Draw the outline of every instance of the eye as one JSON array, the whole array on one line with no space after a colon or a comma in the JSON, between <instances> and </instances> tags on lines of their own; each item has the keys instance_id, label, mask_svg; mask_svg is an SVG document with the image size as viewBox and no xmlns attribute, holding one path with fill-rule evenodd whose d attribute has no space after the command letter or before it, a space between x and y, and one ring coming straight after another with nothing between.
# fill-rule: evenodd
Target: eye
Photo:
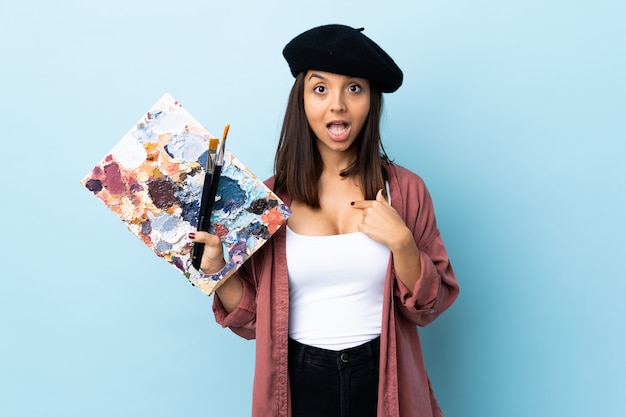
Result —
<instances>
[{"instance_id":1,"label":"eye","mask_svg":"<svg viewBox=\"0 0 626 417\"><path fill-rule=\"evenodd\" d=\"M357 93L362 91L362 87L359 85L355 84L348 86L348 90L353 93Z\"/></svg>"},{"instance_id":2,"label":"eye","mask_svg":"<svg viewBox=\"0 0 626 417\"><path fill-rule=\"evenodd\" d=\"M313 91L321 94L325 92L326 90L325 86L319 85L315 87L314 87Z\"/></svg>"}]
</instances>

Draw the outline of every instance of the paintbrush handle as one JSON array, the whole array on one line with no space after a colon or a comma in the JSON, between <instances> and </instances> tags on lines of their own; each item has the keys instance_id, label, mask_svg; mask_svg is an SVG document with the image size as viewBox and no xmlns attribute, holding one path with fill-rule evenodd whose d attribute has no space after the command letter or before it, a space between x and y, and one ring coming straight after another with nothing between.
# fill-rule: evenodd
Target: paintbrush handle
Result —
<instances>
[{"instance_id":1,"label":"paintbrush handle","mask_svg":"<svg viewBox=\"0 0 626 417\"><path fill-rule=\"evenodd\" d=\"M201 203L200 216L197 231L208 231L210 226L210 219L221 174L221 165L215 165L211 176L209 189L204 188L203 191ZM204 249L204 244L196 241L192 249L192 264L196 269L200 269L201 260Z\"/></svg>"},{"instance_id":2,"label":"paintbrush handle","mask_svg":"<svg viewBox=\"0 0 626 417\"><path fill-rule=\"evenodd\" d=\"M216 160L210 178L205 178L201 201L199 222L197 231L208 231L210 226L210 219L221 174L222 166L224 162L225 144L228 131L230 125L226 125L223 138L216 155ZM204 249L204 243L195 243L192 249L192 265L199 270ZM210 182L208 193L206 188L207 182Z\"/></svg>"}]
</instances>

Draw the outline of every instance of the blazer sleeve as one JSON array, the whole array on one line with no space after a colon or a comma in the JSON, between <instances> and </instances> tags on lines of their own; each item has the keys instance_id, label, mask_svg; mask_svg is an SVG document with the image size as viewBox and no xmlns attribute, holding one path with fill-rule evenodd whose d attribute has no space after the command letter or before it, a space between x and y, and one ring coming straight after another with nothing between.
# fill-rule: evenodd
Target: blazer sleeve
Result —
<instances>
[{"instance_id":1,"label":"blazer sleeve","mask_svg":"<svg viewBox=\"0 0 626 417\"><path fill-rule=\"evenodd\" d=\"M236 334L248 340L256 338L257 288L257 278L260 274L263 260L263 255L271 244L269 240L261 249L250 258L238 269L237 273L242 282L243 290L242 297L237 307L229 313L224 308L217 294L214 295L213 304L213 310L215 317L217 323L225 328L227 327Z\"/></svg>"},{"instance_id":2,"label":"blazer sleeve","mask_svg":"<svg viewBox=\"0 0 626 417\"><path fill-rule=\"evenodd\" d=\"M223 327L227 327L236 334L248 340L256 338L257 296L257 290L259 287L259 281L265 272L264 269L265 263L271 263L273 258L273 239L269 239L258 251L241 266L237 272L242 282L243 288L243 292L241 301L235 309L229 313L224 308L217 294L214 295L213 306L213 311L215 316L216 322ZM274 177L272 176L264 181L265 185L270 189L274 189ZM279 196L285 201L290 201L283 195Z\"/></svg>"},{"instance_id":3,"label":"blazer sleeve","mask_svg":"<svg viewBox=\"0 0 626 417\"><path fill-rule=\"evenodd\" d=\"M400 188L405 197L403 199L403 214L407 225L412 231L420 253L421 261L421 272L414 287L411 292L400 279L394 278L394 293L400 313L416 325L425 326L433 321L443 312L450 307L459 294L459 286L451 264L441 235L438 229L431 197L422 179L413 173L400 180Z\"/></svg>"}]
</instances>

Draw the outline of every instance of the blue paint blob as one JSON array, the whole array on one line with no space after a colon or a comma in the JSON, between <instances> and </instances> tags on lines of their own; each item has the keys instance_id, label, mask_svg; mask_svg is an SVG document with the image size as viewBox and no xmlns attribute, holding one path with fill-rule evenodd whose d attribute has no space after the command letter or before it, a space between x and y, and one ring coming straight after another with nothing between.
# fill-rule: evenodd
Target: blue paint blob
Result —
<instances>
[{"instance_id":1,"label":"blue paint blob","mask_svg":"<svg viewBox=\"0 0 626 417\"><path fill-rule=\"evenodd\" d=\"M170 215L166 213L162 212L157 217L152 220L152 227L157 230L164 232L172 231L178 227L179 221L176 215Z\"/></svg>"},{"instance_id":2,"label":"blue paint blob","mask_svg":"<svg viewBox=\"0 0 626 417\"><path fill-rule=\"evenodd\" d=\"M182 185L175 194L178 201L178 204L181 209L181 216L183 220L190 223L192 227L197 227L200 207L200 202L202 190L202 186L198 184L194 180L196 175L199 175L199 171L197 172L193 172L184 178Z\"/></svg>"},{"instance_id":3,"label":"blue paint blob","mask_svg":"<svg viewBox=\"0 0 626 417\"><path fill-rule=\"evenodd\" d=\"M166 153L170 158L174 159L175 156L174 155L168 148L167 144L165 147L164 145L164 149Z\"/></svg>"},{"instance_id":4,"label":"blue paint blob","mask_svg":"<svg viewBox=\"0 0 626 417\"><path fill-rule=\"evenodd\" d=\"M157 120L164 116L165 114L166 113L162 110L158 109L154 111L149 113L149 120Z\"/></svg>"},{"instance_id":5,"label":"blue paint blob","mask_svg":"<svg viewBox=\"0 0 626 417\"><path fill-rule=\"evenodd\" d=\"M247 231L249 235L266 240L270 238L271 236L266 225L261 223L254 223L252 224L251 224Z\"/></svg>"},{"instance_id":6,"label":"blue paint blob","mask_svg":"<svg viewBox=\"0 0 626 417\"><path fill-rule=\"evenodd\" d=\"M228 177L222 176L220 179L216 195L221 198L214 203L214 210L221 210L228 214L243 207L247 200L246 192L240 187L238 181L232 179Z\"/></svg>"},{"instance_id":7,"label":"blue paint blob","mask_svg":"<svg viewBox=\"0 0 626 417\"><path fill-rule=\"evenodd\" d=\"M236 253L246 253L247 251L247 244L245 240L242 240L233 245L230 249L231 252Z\"/></svg>"},{"instance_id":8,"label":"blue paint blob","mask_svg":"<svg viewBox=\"0 0 626 417\"><path fill-rule=\"evenodd\" d=\"M150 221L148 220L144 220L141 224L141 233L144 235L149 235L152 231L152 226Z\"/></svg>"},{"instance_id":9,"label":"blue paint blob","mask_svg":"<svg viewBox=\"0 0 626 417\"><path fill-rule=\"evenodd\" d=\"M193 162L198 160L199 156L208 151L207 147L207 143L204 137L200 135L185 131L172 135L170 140L164 147L165 152L174 160L179 161Z\"/></svg>"},{"instance_id":10,"label":"blue paint blob","mask_svg":"<svg viewBox=\"0 0 626 417\"><path fill-rule=\"evenodd\" d=\"M208 154L209 156L208 150L207 150L200 155L197 161L202 167L206 167L206 166L208 159Z\"/></svg>"},{"instance_id":11,"label":"blue paint blob","mask_svg":"<svg viewBox=\"0 0 626 417\"><path fill-rule=\"evenodd\" d=\"M156 242L155 248L158 252L162 253L166 253L170 251L171 250L173 246L171 243L162 240L158 240L160 241Z\"/></svg>"},{"instance_id":12,"label":"blue paint blob","mask_svg":"<svg viewBox=\"0 0 626 417\"><path fill-rule=\"evenodd\" d=\"M178 227L179 223L178 219L174 216L168 216L168 217L162 224L161 230L166 232L175 230Z\"/></svg>"},{"instance_id":13,"label":"blue paint blob","mask_svg":"<svg viewBox=\"0 0 626 417\"><path fill-rule=\"evenodd\" d=\"M192 201L181 201L180 204L181 210L182 208L181 216L184 220L190 223L192 227L197 227L200 207L200 200L194 200Z\"/></svg>"}]
</instances>

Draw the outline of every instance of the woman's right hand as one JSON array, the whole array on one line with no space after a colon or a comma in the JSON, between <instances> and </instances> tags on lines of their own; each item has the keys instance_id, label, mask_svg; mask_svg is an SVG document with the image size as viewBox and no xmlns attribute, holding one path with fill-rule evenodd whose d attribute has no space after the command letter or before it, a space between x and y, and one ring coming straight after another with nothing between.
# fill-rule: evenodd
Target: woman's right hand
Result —
<instances>
[{"instance_id":1,"label":"woman's right hand","mask_svg":"<svg viewBox=\"0 0 626 417\"><path fill-rule=\"evenodd\" d=\"M202 258L201 257L200 270L206 274L214 274L220 271L225 265L223 245L220 238L216 235L201 231L189 233L189 238L196 243L204 243L204 248Z\"/></svg>"},{"instance_id":2,"label":"woman's right hand","mask_svg":"<svg viewBox=\"0 0 626 417\"><path fill-rule=\"evenodd\" d=\"M203 273L208 274L214 274L223 269L226 263L224 259L224 250L220 238L216 235L211 234L207 232L197 231L189 234L189 238L195 242L204 243L204 248L200 266ZM217 288L216 292L225 310L229 313L237 307L242 297L243 291L241 280L236 272L228 278Z\"/></svg>"}]
</instances>

